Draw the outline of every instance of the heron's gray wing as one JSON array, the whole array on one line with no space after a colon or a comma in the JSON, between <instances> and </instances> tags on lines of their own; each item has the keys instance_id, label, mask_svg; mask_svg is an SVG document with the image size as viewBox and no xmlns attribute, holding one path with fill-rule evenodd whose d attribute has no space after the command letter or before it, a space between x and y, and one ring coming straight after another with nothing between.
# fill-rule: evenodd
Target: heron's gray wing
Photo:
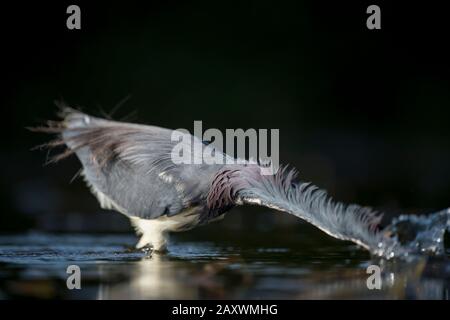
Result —
<instances>
[{"instance_id":1,"label":"heron's gray wing","mask_svg":"<svg viewBox=\"0 0 450 320\"><path fill-rule=\"evenodd\" d=\"M83 166L83 175L103 207L115 209L127 215L150 219L156 218L164 215L170 216L175 215L185 209L202 203L209 187L213 176L218 169L214 166L187 164L174 164L171 158L171 152L177 142L171 140L173 130L158 127L111 121L93 117L68 108L60 125L62 140L70 149L59 158L75 152Z\"/></svg>"}]
</instances>

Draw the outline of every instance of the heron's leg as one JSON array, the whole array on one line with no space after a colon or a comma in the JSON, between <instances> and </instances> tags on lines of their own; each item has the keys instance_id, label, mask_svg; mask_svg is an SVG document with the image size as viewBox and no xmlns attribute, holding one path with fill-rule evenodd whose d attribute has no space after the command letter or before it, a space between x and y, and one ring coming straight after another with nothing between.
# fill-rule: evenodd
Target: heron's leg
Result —
<instances>
[{"instance_id":1,"label":"heron's leg","mask_svg":"<svg viewBox=\"0 0 450 320\"><path fill-rule=\"evenodd\" d=\"M131 218L131 221L137 232L141 237L136 245L136 249L141 249L147 246L150 246L154 252L167 252L167 247L168 233L166 229L166 225L160 221L156 220L152 220L136 218Z\"/></svg>"},{"instance_id":2,"label":"heron's leg","mask_svg":"<svg viewBox=\"0 0 450 320\"><path fill-rule=\"evenodd\" d=\"M167 236L166 232L162 232L156 233L158 232L151 231L151 233L145 232L142 234L140 239L136 245L136 249L141 249L147 246L151 247L153 251L161 252L165 252L167 249Z\"/></svg>"}]
</instances>

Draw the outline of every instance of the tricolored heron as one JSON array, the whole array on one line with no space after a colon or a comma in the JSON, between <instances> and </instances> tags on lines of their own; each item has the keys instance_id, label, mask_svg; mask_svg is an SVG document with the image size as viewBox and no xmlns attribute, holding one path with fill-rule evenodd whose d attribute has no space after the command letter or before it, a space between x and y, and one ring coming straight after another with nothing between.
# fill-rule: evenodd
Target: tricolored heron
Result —
<instances>
[{"instance_id":1,"label":"tricolored heron","mask_svg":"<svg viewBox=\"0 0 450 320\"><path fill-rule=\"evenodd\" d=\"M382 214L370 208L352 204L348 205L335 201L324 191L310 183L298 181L295 169L280 168L275 175L263 175L258 164L248 161L238 164L205 164L213 162L205 161L199 164L175 164L170 157L176 142L172 140L173 130L158 127L114 121L94 117L67 107L63 107L61 120L35 130L58 134L59 138L45 145L51 147L67 145L66 151L54 157L51 161L57 161L75 153L83 165L82 175L103 208L115 210L127 216L141 237L136 246L140 248L149 245L156 251L166 250L168 232L185 231L224 217L225 213L234 206L247 204L260 205L289 213L307 221L335 238L352 241L365 248L374 252L386 238L392 236L392 228L387 231L381 225ZM201 143L202 156L213 154L204 150L214 147L203 143L196 137L189 135L188 141ZM440 215L446 219L448 211Z\"/></svg>"}]
</instances>

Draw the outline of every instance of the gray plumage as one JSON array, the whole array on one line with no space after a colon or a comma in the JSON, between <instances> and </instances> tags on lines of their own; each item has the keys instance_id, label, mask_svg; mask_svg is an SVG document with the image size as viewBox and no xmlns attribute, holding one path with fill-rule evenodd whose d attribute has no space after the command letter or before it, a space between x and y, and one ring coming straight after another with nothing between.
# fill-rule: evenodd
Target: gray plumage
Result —
<instances>
[{"instance_id":1,"label":"gray plumage","mask_svg":"<svg viewBox=\"0 0 450 320\"><path fill-rule=\"evenodd\" d=\"M352 241L370 250L377 247L383 236L380 230L381 215L370 208L336 202L325 192L309 183L295 181L297 171L283 167L273 176L261 175L258 164L247 162L241 165L174 164L171 159L171 153L176 143L171 138L173 130L150 126L119 122L96 118L64 106L61 122L49 122L48 126L36 129L40 131L59 134L59 139L48 143L49 147L64 145L68 147L66 151L54 157L52 161L57 161L75 153L82 163L84 178L103 208L114 209L128 216L138 232L142 236L137 246L139 248L149 244L156 250L165 250L167 232L186 230L222 217L233 206L247 204L256 204L287 212L307 221L330 235L339 239ZM201 144L203 155L203 149L213 147L205 144L189 134L189 139L193 142Z\"/></svg>"}]
</instances>

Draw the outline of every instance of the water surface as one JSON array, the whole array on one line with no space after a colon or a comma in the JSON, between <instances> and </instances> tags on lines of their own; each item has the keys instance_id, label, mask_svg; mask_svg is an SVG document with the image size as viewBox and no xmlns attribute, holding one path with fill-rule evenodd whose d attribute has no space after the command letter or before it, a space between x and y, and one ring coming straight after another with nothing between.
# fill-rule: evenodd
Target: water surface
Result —
<instances>
[{"instance_id":1,"label":"water surface","mask_svg":"<svg viewBox=\"0 0 450 320\"><path fill-rule=\"evenodd\" d=\"M131 249L137 239L132 235L105 235L28 233L18 235L0 236L0 299L14 298L111 299L448 299L450 283L450 265L446 256L438 258L425 258L407 262L389 262L371 259L369 254L350 243L332 240L313 230L308 229L299 236L280 234L268 236L263 233L250 235L218 235L214 237L177 235L171 239L170 252L166 255L153 254ZM382 269L382 290L369 290L366 284L367 278L366 267L372 264L380 265ZM73 264L81 267L82 290L68 290L66 286L66 267Z\"/></svg>"}]
</instances>

